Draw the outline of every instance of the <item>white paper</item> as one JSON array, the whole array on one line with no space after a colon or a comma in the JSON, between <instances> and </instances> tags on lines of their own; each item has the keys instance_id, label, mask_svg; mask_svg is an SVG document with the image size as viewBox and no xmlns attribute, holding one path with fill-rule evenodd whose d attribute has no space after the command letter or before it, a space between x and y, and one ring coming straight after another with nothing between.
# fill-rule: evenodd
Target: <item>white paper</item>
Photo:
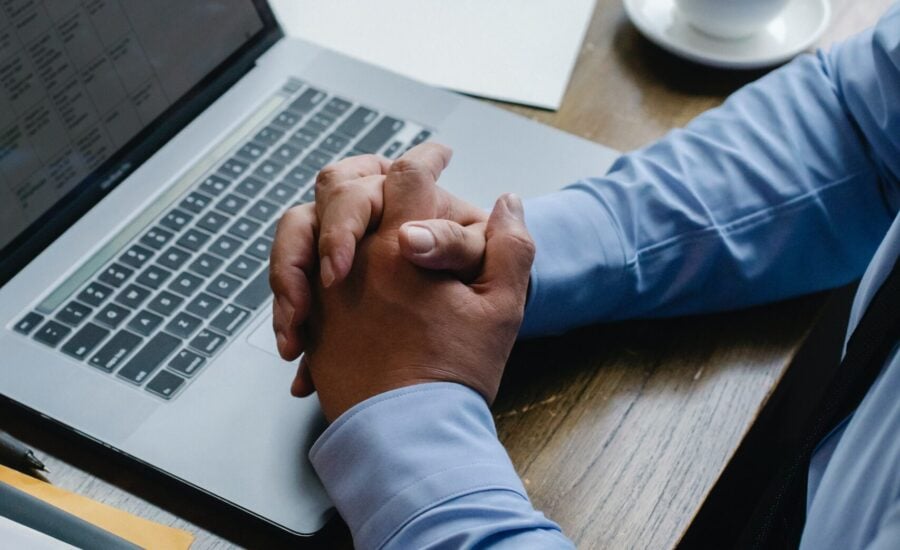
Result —
<instances>
[{"instance_id":1,"label":"white paper","mask_svg":"<svg viewBox=\"0 0 900 550\"><path fill-rule=\"evenodd\" d=\"M593 10L595 0L272 0L272 4L285 32L429 84L475 95L550 109L559 107Z\"/></svg>"}]
</instances>

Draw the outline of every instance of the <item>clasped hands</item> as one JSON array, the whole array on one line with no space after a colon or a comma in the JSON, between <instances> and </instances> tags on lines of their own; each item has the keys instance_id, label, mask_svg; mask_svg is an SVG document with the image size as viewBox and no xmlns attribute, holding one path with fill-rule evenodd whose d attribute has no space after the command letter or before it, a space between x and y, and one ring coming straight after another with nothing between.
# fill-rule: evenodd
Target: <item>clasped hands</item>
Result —
<instances>
[{"instance_id":1,"label":"clasped hands","mask_svg":"<svg viewBox=\"0 0 900 550\"><path fill-rule=\"evenodd\" d=\"M522 201L511 194L499 197L490 215L437 187L437 181L451 159L449 148L428 142L414 148L395 161L371 155L349 158L322 169L316 181L316 202L291 208L279 222L271 256L270 283L274 291L273 322L279 352L286 361L303 355L291 391L297 397L317 391L326 418L331 421L356 404L386 391L427 382L455 382L468 386L492 403L522 318L535 247L525 227Z\"/></svg>"}]
</instances>

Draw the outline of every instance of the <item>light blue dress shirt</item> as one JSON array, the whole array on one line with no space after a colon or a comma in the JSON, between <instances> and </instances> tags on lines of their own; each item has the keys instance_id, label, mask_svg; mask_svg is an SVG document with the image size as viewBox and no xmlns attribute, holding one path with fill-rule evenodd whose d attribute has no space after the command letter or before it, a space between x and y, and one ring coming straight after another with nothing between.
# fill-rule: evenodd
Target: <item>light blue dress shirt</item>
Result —
<instances>
[{"instance_id":1,"label":"light blue dress shirt","mask_svg":"<svg viewBox=\"0 0 900 550\"><path fill-rule=\"evenodd\" d=\"M526 203L527 224L538 246L522 336L552 334L590 323L628 318L681 315L744 307L838 286L864 276L853 306L850 333L900 254L900 15L900 5L894 5L875 27L825 52L802 57L735 93L722 107L703 114L686 127L645 148L621 157L604 177L583 180L562 191ZM430 548L434 547L571 548L558 526L535 510L496 435L490 411L479 395L459 384L421 384L379 395L352 408L327 429L310 452L311 460L360 548ZM858 410L817 448L809 473L808 516L801 547L811 549L900 549L900 356L896 347Z\"/></svg>"}]
</instances>

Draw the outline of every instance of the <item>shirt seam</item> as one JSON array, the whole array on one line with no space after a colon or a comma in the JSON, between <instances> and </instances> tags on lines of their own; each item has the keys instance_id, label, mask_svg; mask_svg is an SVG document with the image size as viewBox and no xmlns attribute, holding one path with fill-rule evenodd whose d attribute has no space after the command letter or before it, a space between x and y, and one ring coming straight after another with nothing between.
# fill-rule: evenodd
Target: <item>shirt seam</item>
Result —
<instances>
[{"instance_id":1,"label":"shirt seam","mask_svg":"<svg viewBox=\"0 0 900 550\"><path fill-rule=\"evenodd\" d=\"M813 199L823 194L837 189L845 185L865 172L865 170L860 170L833 182L788 200L783 203L752 212L725 224L716 224L675 236L658 243L654 243L638 249L635 253L633 258L627 261L626 265L630 267L635 265L640 259L651 258L678 245L700 241L718 235L727 236L741 230L753 228L761 223L769 222L771 218L781 216L807 207Z\"/></svg>"},{"instance_id":2,"label":"shirt seam","mask_svg":"<svg viewBox=\"0 0 900 550\"><path fill-rule=\"evenodd\" d=\"M395 529L385 536L374 548L381 549L417 516L446 502L464 496L488 490L508 492L520 497L525 501L529 502L527 496L516 490L505 486L490 484L479 484L472 487L454 492L441 498L420 506L406 516Z\"/></svg>"}]
</instances>

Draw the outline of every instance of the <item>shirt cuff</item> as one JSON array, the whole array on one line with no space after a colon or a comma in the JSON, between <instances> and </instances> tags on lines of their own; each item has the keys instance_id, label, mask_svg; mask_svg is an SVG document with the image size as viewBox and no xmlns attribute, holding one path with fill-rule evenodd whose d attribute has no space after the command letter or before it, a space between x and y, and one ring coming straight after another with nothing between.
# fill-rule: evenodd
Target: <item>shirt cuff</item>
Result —
<instances>
[{"instance_id":1,"label":"shirt cuff","mask_svg":"<svg viewBox=\"0 0 900 550\"><path fill-rule=\"evenodd\" d=\"M357 405L339 417L321 436L310 451L310 459L337 509L350 528L356 547L379 548L412 519L447 500L486 490L507 490L518 494L527 501L527 494L496 434L492 417L483 397L467 387L451 383L427 383L403 388L378 395Z\"/></svg>"},{"instance_id":2,"label":"shirt cuff","mask_svg":"<svg viewBox=\"0 0 900 550\"><path fill-rule=\"evenodd\" d=\"M537 247L523 323L519 334L520 338L558 334L577 327L613 317L622 295L620 291L625 279L625 253L619 229L598 191L598 181L577 183L557 192L525 201L526 225Z\"/></svg>"}]
</instances>

